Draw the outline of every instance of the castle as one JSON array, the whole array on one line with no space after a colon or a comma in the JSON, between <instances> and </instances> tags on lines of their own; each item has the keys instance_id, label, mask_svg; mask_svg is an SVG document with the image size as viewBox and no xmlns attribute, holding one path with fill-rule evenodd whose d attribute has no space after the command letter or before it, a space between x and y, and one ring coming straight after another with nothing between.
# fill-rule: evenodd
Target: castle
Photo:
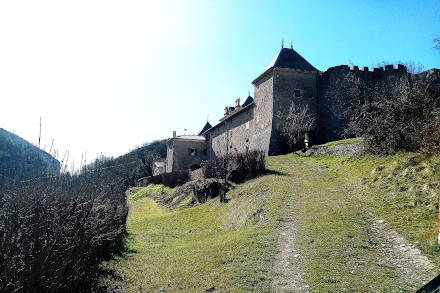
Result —
<instances>
[{"instance_id":1,"label":"castle","mask_svg":"<svg viewBox=\"0 0 440 293\"><path fill-rule=\"evenodd\" d=\"M251 82L254 87L254 99L249 95L244 101L236 100L234 107L225 107L224 116L217 125L212 126L207 122L198 136L176 136L176 132L168 142L166 165L166 172L170 172L185 169L197 169L204 160L208 160L231 152L246 152L250 150L261 150L270 155L282 153L285 146L281 134L282 127L291 103L301 106L307 106L316 120L318 126L309 133L311 143L321 143L341 139L342 131L348 123L341 114L333 89L350 72L356 75L362 82L371 83L393 77L398 77L408 73L404 65L388 65L383 68L373 68L342 65L330 68L324 72L319 71L291 47L287 49L283 47L261 74Z\"/></svg>"}]
</instances>

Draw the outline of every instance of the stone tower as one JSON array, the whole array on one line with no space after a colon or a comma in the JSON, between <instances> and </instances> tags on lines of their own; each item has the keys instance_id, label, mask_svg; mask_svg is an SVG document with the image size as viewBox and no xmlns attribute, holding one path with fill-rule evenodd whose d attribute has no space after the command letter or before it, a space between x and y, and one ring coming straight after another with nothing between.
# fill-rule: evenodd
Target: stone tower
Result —
<instances>
[{"instance_id":1,"label":"stone tower","mask_svg":"<svg viewBox=\"0 0 440 293\"><path fill-rule=\"evenodd\" d=\"M269 147L267 151L270 155L275 154L282 153L285 145L280 134L283 122L287 115L291 103L298 105L307 105L310 111L317 117L317 84L319 75L319 71L292 48L282 48L266 68L261 75L256 78L252 83L254 86L256 108L255 111L255 133L259 136L258 141ZM312 132L311 136L312 138L317 135Z\"/></svg>"}]
</instances>

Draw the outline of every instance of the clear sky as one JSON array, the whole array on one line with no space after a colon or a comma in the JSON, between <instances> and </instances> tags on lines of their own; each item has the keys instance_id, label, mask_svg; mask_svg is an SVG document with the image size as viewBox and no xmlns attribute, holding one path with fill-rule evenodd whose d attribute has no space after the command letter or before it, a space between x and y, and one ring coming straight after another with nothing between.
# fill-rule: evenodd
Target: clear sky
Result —
<instances>
[{"instance_id":1,"label":"clear sky","mask_svg":"<svg viewBox=\"0 0 440 293\"><path fill-rule=\"evenodd\" d=\"M411 1L309 1L215 1L211 0L197 1L92 1L0 1L0 127L12 131L33 143L38 141L39 116L43 119L41 145L48 149L53 138L55 147L61 154L68 150L77 162L85 151L89 162L99 153L116 156L148 141L170 137L174 129L179 133L197 133L203 126L209 114L210 124L216 124L227 104L232 105L237 97L246 98L249 89L253 93L251 83L264 69L280 48L281 38L285 39L287 46L292 42L295 49L319 70L353 61L358 66L370 66L381 61L412 61L424 64L425 68L440 67L440 52L433 49L433 38L440 36L440 2L427 0Z\"/></svg>"}]
</instances>

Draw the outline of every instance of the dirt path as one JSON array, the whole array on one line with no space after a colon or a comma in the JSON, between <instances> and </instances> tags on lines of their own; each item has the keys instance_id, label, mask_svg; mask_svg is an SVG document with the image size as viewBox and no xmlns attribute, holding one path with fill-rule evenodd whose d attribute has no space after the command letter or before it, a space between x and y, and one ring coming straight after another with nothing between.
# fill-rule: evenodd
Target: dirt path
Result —
<instances>
[{"instance_id":1,"label":"dirt path","mask_svg":"<svg viewBox=\"0 0 440 293\"><path fill-rule=\"evenodd\" d=\"M358 183L337 176L321 166L302 160L295 160L294 164L283 164L280 169L292 178L292 199L286 208L286 213L279 226L278 251L274 266L274 279L272 285L273 292L302 292L322 290L373 292L398 292L413 290L433 277L434 265L413 245L396 232L388 227L384 221L375 218L370 207L363 200ZM327 245L320 246L315 238L307 239L306 243L314 243L307 247L298 245L299 236L310 234L317 235L315 222L306 222L310 212L323 213L330 211L334 213L322 219L333 223L325 229L337 229L326 235ZM346 238L344 229L355 231L365 231L366 237L362 236L364 232L353 232ZM323 269L323 276L313 268ZM315 234L309 233L309 229L315 229ZM347 217L354 220L345 222ZM343 225L354 225L347 228ZM308 251L301 251L301 247ZM310 204L312 200L316 205ZM306 209L301 206L308 205Z\"/></svg>"},{"instance_id":2,"label":"dirt path","mask_svg":"<svg viewBox=\"0 0 440 293\"><path fill-rule=\"evenodd\" d=\"M434 276L433 272L434 266L428 259L427 257L422 254L420 250L393 230L389 229L386 223L382 220L371 219L371 226L376 248L385 252L385 257L379 261L378 265L390 268L399 272L403 283L406 288L410 288L414 286L414 284L422 284L428 281Z\"/></svg>"},{"instance_id":3,"label":"dirt path","mask_svg":"<svg viewBox=\"0 0 440 293\"><path fill-rule=\"evenodd\" d=\"M280 235L278 241L278 254L274 265L275 277L272 284L273 290L279 292L304 292L309 286L304 282L303 273L303 260L298 245L296 244L297 238L297 230L299 218L298 214L299 212L297 207L291 201L288 207L285 215L280 224ZM294 184L293 186L293 193L297 192Z\"/></svg>"}]
</instances>

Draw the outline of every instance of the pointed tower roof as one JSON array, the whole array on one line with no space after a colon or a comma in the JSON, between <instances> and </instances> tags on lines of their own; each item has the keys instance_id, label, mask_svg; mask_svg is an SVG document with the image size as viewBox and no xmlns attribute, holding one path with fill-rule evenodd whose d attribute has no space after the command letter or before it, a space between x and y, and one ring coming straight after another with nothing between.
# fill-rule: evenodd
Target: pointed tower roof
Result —
<instances>
[{"instance_id":1,"label":"pointed tower roof","mask_svg":"<svg viewBox=\"0 0 440 293\"><path fill-rule=\"evenodd\" d=\"M208 121L207 121L205 125L201 131L200 131L199 135L202 135L203 133L213 127L212 126Z\"/></svg>"},{"instance_id":2,"label":"pointed tower roof","mask_svg":"<svg viewBox=\"0 0 440 293\"><path fill-rule=\"evenodd\" d=\"M243 108L247 106L253 102L253 98L249 95L246 99L241 106L242 108L243 106Z\"/></svg>"},{"instance_id":3,"label":"pointed tower roof","mask_svg":"<svg viewBox=\"0 0 440 293\"><path fill-rule=\"evenodd\" d=\"M281 49L271 62L266 68L265 71L273 67L280 68L288 68L304 70L313 71L317 71L317 69L313 66L298 53L292 48L281 48Z\"/></svg>"},{"instance_id":4,"label":"pointed tower roof","mask_svg":"<svg viewBox=\"0 0 440 293\"><path fill-rule=\"evenodd\" d=\"M309 71L319 71L292 48L281 48L281 49L265 69L262 74L253 81L254 84L266 71L272 68L288 68Z\"/></svg>"}]
</instances>

